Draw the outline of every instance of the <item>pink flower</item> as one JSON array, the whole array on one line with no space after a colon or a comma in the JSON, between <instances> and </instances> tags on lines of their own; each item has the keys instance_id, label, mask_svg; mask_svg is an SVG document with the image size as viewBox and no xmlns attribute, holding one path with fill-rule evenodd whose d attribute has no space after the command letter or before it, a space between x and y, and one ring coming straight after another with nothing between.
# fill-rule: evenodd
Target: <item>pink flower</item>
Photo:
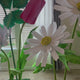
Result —
<instances>
[{"instance_id":1,"label":"pink flower","mask_svg":"<svg viewBox=\"0 0 80 80\"><path fill-rule=\"evenodd\" d=\"M6 27L2 28L0 26L0 49L3 45L4 46L8 45L8 41L7 43L8 37L7 28Z\"/></svg>"},{"instance_id":2,"label":"pink flower","mask_svg":"<svg viewBox=\"0 0 80 80\"><path fill-rule=\"evenodd\" d=\"M34 24L41 10L45 4L45 0L30 0L25 9L22 13L20 17L27 23L32 24Z\"/></svg>"}]
</instances>

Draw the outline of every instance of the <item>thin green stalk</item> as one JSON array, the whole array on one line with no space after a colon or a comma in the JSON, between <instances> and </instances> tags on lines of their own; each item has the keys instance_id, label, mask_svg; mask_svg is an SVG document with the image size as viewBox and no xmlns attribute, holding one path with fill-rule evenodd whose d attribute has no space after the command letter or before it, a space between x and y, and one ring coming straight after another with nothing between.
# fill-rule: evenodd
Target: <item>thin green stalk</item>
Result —
<instances>
[{"instance_id":1,"label":"thin green stalk","mask_svg":"<svg viewBox=\"0 0 80 80\"><path fill-rule=\"evenodd\" d=\"M55 65L55 61L53 59L53 66L54 76L54 80L56 80L56 70Z\"/></svg>"},{"instance_id":2,"label":"thin green stalk","mask_svg":"<svg viewBox=\"0 0 80 80\"><path fill-rule=\"evenodd\" d=\"M78 19L79 21L78 17L74 26L74 28L72 34L72 39L74 39L77 27L78 23ZM67 70L66 66L65 68L64 75L64 80L66 80ZM72 46L72 42L69 47L69 50L71 50Z\"/></svg>"},{"instance_id":3,"label":"thin green stalk","mask_svg":"<svg viewBox=\"0 0 80 80\"><path fill-rule=\"evenodd\" d=\"M9 79L11 80L10 77L10 63L8 57L5 52L5 51L1 49L1 50L4 54L8 62L8 67L9 75Z\"/></svg>"},{"instance_id":4,"label":"thin green stalk","mask_svg":"<svg viewBox=\"0 0 80 80\"><path fill-rule=\"evenodd\" d=\"M9 34L9 40L12 53L13 63L14 64L14 68L16 68L15 59L13 49L11 37L11 34Z\"/></svg>"},{"instance_id":5,"label":"thin green stalk","mask_svg":"<svg viewBox=\"0 0 80 80\"><path fill-rule=\"evenodd\" d=\"M19 37L19 44L18 55L19 65L19 69L21 69L20 57L21 49L21 35L23 28L25 24L24 22L20 30ZM19 74L19 80L21 80L21 74Z\"/></svg>"},{"instance_id":6,"label":"thin green stalk","mask_svg":"<svg viewBox=\"0 0 80 80\"><path fill-rule=\"evenodd\" d=\"M11 37L11 33L9 33L9 40L11 49L13 61L14 68L16 69L16 65L15 60L13 49ZM17 74L16 76L16 80L19 80L17 78Z\"/></svg>"}]
</instances>

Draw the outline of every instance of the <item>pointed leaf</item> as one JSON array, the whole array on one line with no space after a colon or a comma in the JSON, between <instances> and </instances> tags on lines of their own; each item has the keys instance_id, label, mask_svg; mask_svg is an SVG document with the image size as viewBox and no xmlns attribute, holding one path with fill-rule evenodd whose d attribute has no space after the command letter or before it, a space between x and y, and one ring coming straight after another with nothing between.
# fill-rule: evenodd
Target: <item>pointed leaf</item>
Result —
<instances>
[{"instance_id":1,"label":"pointed leaf","mask_svg":"<svg viewBox=\"0 0 80 80\"><path fill-rule=\"evenodd\" d=\"M10 73L14 75L16 75L21 73L21 71L14 69L10 69Z\"/></svg>"},{"instance_id":2,"label":"pointed leaf","mask_svg":"<svg viewBox=\"0 0 80 80\"><path fill-rule=\"evenodd\" d=\"M17 1L19 0L14 0L13 3L13 7L16 8L24 8L27 4L29 0L21 0Z\"/></svg>"},{"instance_id":3,"label":"pointed leaf","mask_svg":"<svg viewBox=\"0 0 80 80\"><path fill-rule=\"evenodd\" d=\"M4 20L4 24L8 29L13 27L15 24L15 23L19 23L20 24L24 22L20 17L20 15L22 11L20 10L15 10L17 11L13 11L6 16L5 16Z\"/></svg>"},{"instance_id":4,"label":"pointed leaf","mask_svg":"<svg viewBox=\"0 0 80 80\"><path fill-rule=\"evenodd\" d=\"M67 54L66 56L66 60L71 63L76 64L80 64L80 56L78 56L74 54Z\"/></svg>"},{"instance_id":5,"label":"pointed leaf","mask_svg":"<svg viewBox=\"0 0 80 80\"><path fill-rule=\"evenodd\" d=\"M69 70L70 70L68 66L67 61L65 55L60 54L62 53L57 52L59 56L59 60L64 64L68 71Z\"/></svg>"},{"instance_id":6,"label":"pointed leaf","mask_svg":"<svg viewBox=\"0 0 80 80\"><path fill-rule=\"evenodd\" d=\"M64 48L66 48L68 44L59 44L59 47Z\"/></svg>"},{"instance_id":7,"label":"pointed leaf","mask_svg":"<svg viewBox=\"0 0 80 80\"><path fill-rule=\"evenodd\" d=\"M13 11L12 13L15 20L14 21L19 24L24 23L24 22L20 17L20 16L22 12L21 10L15 10L17 11ZM18 2L19 2L19 1L18 0Z\"/></svg>"},{"instance_id":8,"label":"pointed leaf","mask_svg":"<svg viewBox=\"0 0 80 80\"><path fill-rule=\"evenodd\" d=\"M8 29L14 26L15 25L14 21L15 23L14 18L12 13L10 13L6 16L5 16L4 20L4 24Z\"/></svg>"},{"instance_id":9,"label":"pointed leaf","mask_svg":"<svg viewBox=\"0 0 80 80\"><path fill-rule=\"evenodd\" d=\"M5 8L11 9L9 8L11 8L11 4L12 0L0 0L0 4Z\"/></svg>"},{"instance_id":10,"label":"pointed leaf","mask_svg":"<svg viewBox=\"0 0 80 80\"><path fill-rule=\"evenodd\" d=\"M4 54L2 53L0 53L1 63L7 62L7 60ZM11 56L11 52L7 53L8 58L12 57Z\"/></svg>"}]
</instances>

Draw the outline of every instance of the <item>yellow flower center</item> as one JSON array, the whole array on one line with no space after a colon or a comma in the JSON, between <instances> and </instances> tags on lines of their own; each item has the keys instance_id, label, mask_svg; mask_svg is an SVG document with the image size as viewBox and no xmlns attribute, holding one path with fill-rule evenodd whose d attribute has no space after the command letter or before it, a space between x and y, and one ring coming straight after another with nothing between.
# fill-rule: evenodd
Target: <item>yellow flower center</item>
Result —
<instances>
[{"instance_id":1,"label":"yellow flower center","mask_svg":"<svg viewBox=\"0 0 80 80\"><path fill-rule=\"evenodd\" d=\"M45 36L46 37L42 38L41 43L43 46L46 46L50 44L51 42L51 37Z\"/></svg>"},{"instance_id":2,"label":"yellow flower center","mask_svg":"<svg viewBox=\"0 0 80 80\"><path fill-rule=\"evenodd\" d=\"M80 9L80 2L76 4L76 5L79 11Z\"/></svg>"}]
</instances>

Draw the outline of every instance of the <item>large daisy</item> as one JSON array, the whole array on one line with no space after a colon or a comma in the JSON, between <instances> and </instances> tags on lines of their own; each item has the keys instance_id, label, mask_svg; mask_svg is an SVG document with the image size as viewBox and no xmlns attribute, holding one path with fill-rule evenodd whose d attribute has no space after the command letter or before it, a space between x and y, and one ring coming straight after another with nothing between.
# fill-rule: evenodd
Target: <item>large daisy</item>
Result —
<instances>
[{"instance_id":1,"label":"large daisy","mask_svg":"<svg viewBox=\"0 0 80 80\"><path fill-rule=\"evenodd\" d=\"M57 5L54 6L54 10L55 9L62 12L63 13L59 16L61 20L63 20L67 18L69 18L71 24L74 24L76 21L78 17L79 19L79 24L80 22L80 0L56 0Z\"/></svg>"},{"instance_id":2,"label":"large daisy","mask_svg":"<svg viewBox=\"0 0 80 80\"><path fill-rule=\"evenodd\" d=\"M50 53L54 60L57 61L59 58L58 54L56 53L59 52L62 54L64 54L64 49L63 49L57 46L61 43L72 43L73 39L65 39L68 38L70 36L69 32L65 32L66 28L66 26L65 25L61 27L61 25L57 30L57 26L55 22L49 26L47 30L46 29L44 26L41 27L40 34L39 33L34 31L33 33L32 33L35 38L31 39L28 39L29 44L24 47L27 48L31 48L27 50L26 49L25 54L30 54L30 56L26 59L29 60L37 54L38 54L38 57L36 63L37 67L41 62L43 67L44 65L45 67L47 60L48 54Z\"/></svg>"}]
</instances>

